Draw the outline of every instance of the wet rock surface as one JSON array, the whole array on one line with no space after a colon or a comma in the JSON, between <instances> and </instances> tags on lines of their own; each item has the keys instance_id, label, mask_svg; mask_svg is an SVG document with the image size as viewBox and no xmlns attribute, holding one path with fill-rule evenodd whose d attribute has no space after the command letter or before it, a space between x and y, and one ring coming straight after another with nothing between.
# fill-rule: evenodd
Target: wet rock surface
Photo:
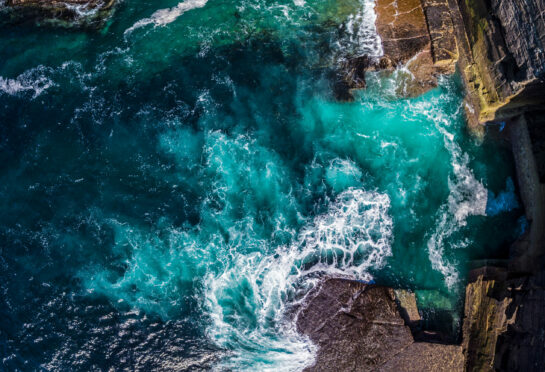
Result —
<instances>
[{"instance_id":1,"label":"wet rock surface","mask_svg":"<svg viewBox=\"0 0 545 372\"><path fill-rule=\"evenodd\" d=\"M430 40L422 5L420 0L408 0L404 1L388 0L377 0L375 10L377 17L376 23L377 31L381 38L384 54L397 63L404 63L425 49L429 48Z\"/></svg>"},{"instance_id":2,"label":"wet rock surface","mask_svg":"<svg viewBox=\"0 0 545 372\"><path fill-rule=\"evenodd\" d=\"M422 0L422 3L430 35L433 60L436 65L443 66L453 73L455 63L458 58L458 52L457 43L454 30L454 22L451 15L451 11L447 0Z\"/></svg>"},{"instance_id":3,"label":"wet rock surface","mask_svg":"<svg viewBox=\"0 0 545 372\"><path fill-rule=\"evenodd\" d=\"M489 0L458 0L469 45L468 58L461 65L461 70L479 122L504 119L521 114L533 106L540 106L545 103L545 99L542 93L545 88L545 20L543 16L545 9L545 0L517 0L511 1Z\"/></svg>"},{"instance_id":4,"label":"wet rock surface","mask_svg":"<svg viewBox=\"0 0 545 372\"><path fill-rule=\"evenodd\" d=\"M109 15L115 4L115 0L68 0L64 1L56 0L6 0L5 5L12 10L10 14L13 22L20 22L30 20L44 21L48 23L54 23L66 26L93 25L99 26L104 19Z\"/></svg>"},{"instance_id":5,"label":"wet rock surface","mask_svg":"<svg viewBox=\"0 0 545 372\"><path fill-rule=\"evenodd\" d=\"M306 371L445 371L461 371L463 360L460 346L425 343L415 343L409 327L405 323L399 311L394 290L389 288L365 284L357 281L330 278L324 280L320 286L310 293L304 306L298 314L297 325L299 332L308 336L319 348L315 364Z\"/></svg>"}]
</instances>

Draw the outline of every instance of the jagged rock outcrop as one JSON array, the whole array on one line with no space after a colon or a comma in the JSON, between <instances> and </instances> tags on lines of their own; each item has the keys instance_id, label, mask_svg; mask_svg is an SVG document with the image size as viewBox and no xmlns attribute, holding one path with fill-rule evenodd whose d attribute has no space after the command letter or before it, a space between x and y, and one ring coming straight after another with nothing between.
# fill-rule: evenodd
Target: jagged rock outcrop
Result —
<instances>
[{"instance_id":1,"label":"jagged rock outcrop","mask_svg":"<svg viewBox=\"0 0 545 372\"><path fill-rule=\"evenodd\" d=\"M513 318L508 318L506 314L508 307L512 300L503 293L505 289L502 282L499 283L494 280L483 280L483 276L479 276L476 281L467 285L466 290L463 333L463 347L466 358L466 368L470 371L487 371L492 369L495 354L496 346L499 335L507 330L507 325L513 322Z\"/></svg>"},{"instance_id":2,"label":"jagged rock outcrop","mask_svg":"<svg viewBox=\"0 0 545 372\"><path fill-rule=\"evenodd\" d=\"M497 269L479 273L474 280L467 285L466 292L463 332L463 347L465 358L465 371L545 371L545 318L542 313L545 308L545 271L535 275L513 278L508 278L506 270Z\"/></svg>"},{"instance_id":3,"label":"jagged rock outcrop","mask_svg":"<svg viewBox=\"0 0 545 372\"><path fill-rule=\"evenodd\" d=\"M13 10L11 13L13 20L39 19L44 20L55 20L58 22L67 21L72 23L66 23L66 25L89 24L100 22L111 12L116 0L13 0L6 0L5 5Z\"/></svg>"},{"instance_id":4,"label":"jagged rock outcrop","mask_svg":"<svg viewBox=\"0 0 545 372\"><path fill-rule=\"evenodd\" d=\"M323 281L319 287L309 294L306 302L297 317L297 325L299 332L308 336L319 348L316 363L305 371L335 371L339 372L358 371L461 371L464 364L460 346L414 342L410 329L405 323L399 311L394 290L389 288L365 284L357 281L330 278ZM412 303L409 295L399 302ZM413 313L415 309L409 309L406 313Z\"/></svg>"},{"instance_id":5,"label":"jagged rock outcrop","mask_svg":"<svg viewBox=\"0 0 545 372\"><path fill-rule=\"evenodd\" d=\"M467 58L460 66L468 90L470 107L469 114L471 119L478 122L484 122L492 120L503 120L545 103L543 92L545 86L545 0L540 0L459 0L460 10L462 15L469 47Z\"/></svg>"}]
</instances>

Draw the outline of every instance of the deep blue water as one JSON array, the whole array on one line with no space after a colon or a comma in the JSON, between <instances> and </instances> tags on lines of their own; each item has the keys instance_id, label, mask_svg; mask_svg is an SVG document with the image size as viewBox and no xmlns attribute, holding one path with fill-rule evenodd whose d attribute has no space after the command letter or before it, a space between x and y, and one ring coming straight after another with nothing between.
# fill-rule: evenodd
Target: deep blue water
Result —
<instances>
[{"instance_id":1,"label":"deep blue water","mask_svg":"<svg viewBox=\"0 0 545 372\"><path fill-rule=\"evenodd\" d=\"M323 275L344 276L414 290L428 325L456 334L465 276L470 259L501 256L520 231L520 211L510 153L498 140L472 138L465 130L462 88L455 75L441 79L439 87L419 97L405 98L395 93L406 78L402 69L393 74L367 73L368 89L356 93L355 102L336 102L332 90L332 76L343 59L357 55L380 56L380 40L374 32L373 1L233 1L199 0L146 2L138 0L121 2L103 27L83 29L9 22L6 12L0 14L0 330L0 370L299 370L312 362L316 347L295 332L292 311Z\"/></svg>"}]
</instances>

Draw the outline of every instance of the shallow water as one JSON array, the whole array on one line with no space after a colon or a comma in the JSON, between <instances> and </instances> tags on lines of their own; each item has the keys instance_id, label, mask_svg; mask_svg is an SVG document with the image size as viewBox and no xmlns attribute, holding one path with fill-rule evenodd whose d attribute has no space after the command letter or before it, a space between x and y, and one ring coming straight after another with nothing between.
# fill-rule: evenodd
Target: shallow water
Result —
<instances>
[{"instance_id":1,"label":"shallow water","mask_svg":"<svg viewBox=\"0 0 545 372\"><path fill-rule=\"evenodd\" d=\"M468 260L500 256L519 233L523 222L513 179L513 163L507 148L489 139L481 143L466 133L463 112L462 89L456 77L442 78L439 87L417 98L405 99L395 95L400 77L368 73L368 89L358 92L353 103L336 103L332 93L331 73L343 58L360 54L381 55L380 41L374 32L373 1L230 1L199 0L120 3L113 15L99 31L5 23L0 26L0 291L0 365L6 370L66 369L299 370L312 362L316 347L295 332L291 314L307 293L323 275L337 275L415 290L428 327L456 334Z\"/></svg>"}]
</instances>

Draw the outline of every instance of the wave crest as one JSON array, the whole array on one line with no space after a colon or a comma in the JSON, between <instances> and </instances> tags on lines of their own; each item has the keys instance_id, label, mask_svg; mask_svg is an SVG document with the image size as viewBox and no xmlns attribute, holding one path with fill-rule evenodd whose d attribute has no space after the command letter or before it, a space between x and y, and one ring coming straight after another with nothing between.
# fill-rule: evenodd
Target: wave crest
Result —
<instances>
[{"instance_id":1,"label":"wave crest","mask_svg":"<svg viewBox=\"0 0 545 372\"><path fill-rule=\"evenodd\" d=\"M256 360L261 361L258 370L266 370L267 366L287 370L299 370L313 362L315 347L304 338L296 333L291 318L286 317L287 310L302 300L309 289L314 286L321 275L340 275L362 280L371 280L370 270L382 267L386 258L392 254L391 250L393 222L389 214L390 201L388 195L356 189L350 189L339 194L326 213L316 216L311 223L302 229L297 240L290 245L278 248L275 254L267 256L259 252L246 256L238 255L230 266L219 275L209 275L206 280L206 306L212 320L207 333L218 345L235 351L234 355L227 359L221 367L254 370ZM278 334L271 334L271 329L278 329Z\"/></svg>"},{"instance_id":2,"label":"wave crest","mask_svg":"<svg viewBox=\"0 0 545 372\"><path fill-rule=\"evenodd\" d=\"M129 34L136 29L143 27L152 23L155 27L160 26L164 26L175 21L177 18L187 11L193 9L197 8L201 8L205 6L208 0L187 0L180 3L176 6L172 8L160 9L154 12L149 18L145 18L138 21L124 32L125 35Z\"/></svg>"},{"instance_id":3,"label":"wave crest","mask_svg":"<svg viewBox=\"0 0 545 372\"><path fill-rule=\"evenodd\" d=\"M42 66L38 66L38 67L28 70L13 79L5 78L0 75L0 94L4 93L13 96L26 93L30 93L32 98L33 99L37 97L50 87L54 85L53 81L45 75L46 68Z\"/></svg>"}]
</instances>

